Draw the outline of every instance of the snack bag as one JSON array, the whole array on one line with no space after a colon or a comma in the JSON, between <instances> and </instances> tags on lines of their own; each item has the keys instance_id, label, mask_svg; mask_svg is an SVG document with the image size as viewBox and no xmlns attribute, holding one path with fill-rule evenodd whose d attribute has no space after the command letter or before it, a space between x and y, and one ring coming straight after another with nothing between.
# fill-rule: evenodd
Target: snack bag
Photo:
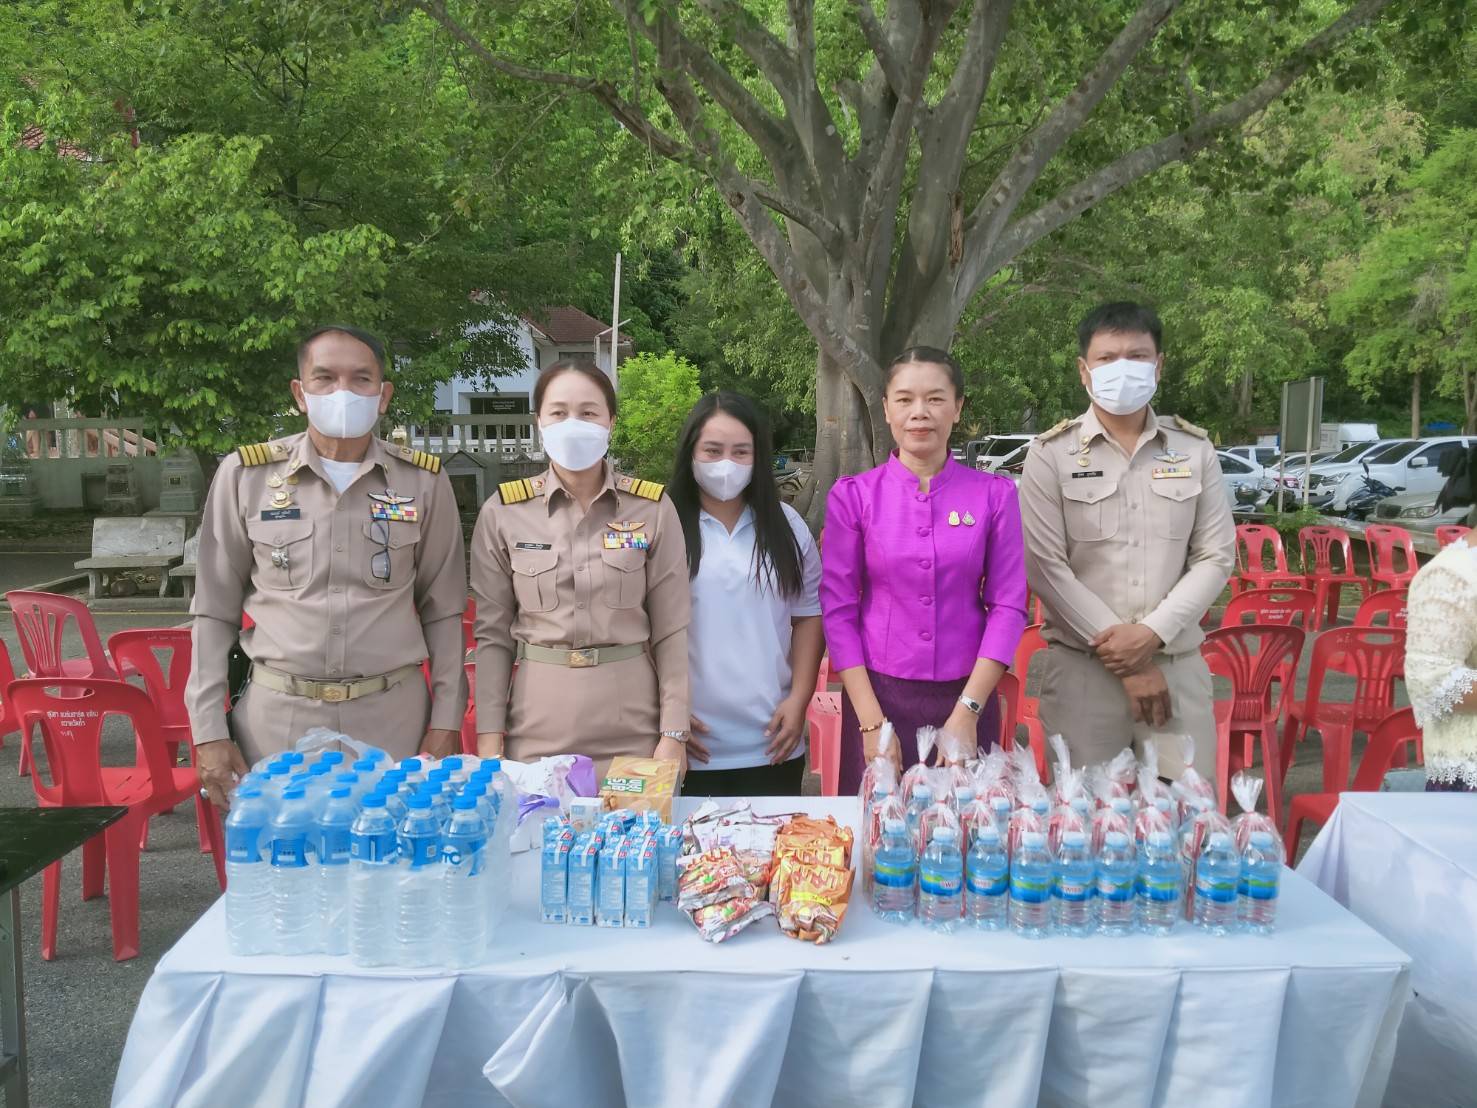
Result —
<instances>
[{"instance_id":1,"label":"snack bag","mask_svg":"<svg viewBox=\"0 0 1477 1108\"><path fill-rule=\"evenodd\" d=\"M1253 833L1263 831L1270 833L1279 852L1283 851L1284 844L1274 822L1269 816L1256 811L1257 801L1264 783L1262 779L1240 770L1232 776L1230 789L1242 811L1232 822L1238 851L1245 853Z\"/></svg>"},{"instance_id":2,"label":"snack bag","mask_svg":"<svg viewBox=\"0 0 1477 1108\"><path fill-rule=\"evenodd\" d=\"M601 783L600 796L607 810L656 811L664 823L671 823L673 799L679 788L679 767L676 761L663 759L616 756Z\"/></svg>"},{"instance_id":3,"label":"snack bag","mask_svg":"<svg viewBox=\"0 0 1477 1108\"><path fill-rule=\"evenodd\" d=\"M745 874L744 868L731 849L721 848L701 854L684 856L678 860L677 899L678 907L688 912L735 898L759 899L761 894Z\"/></svg>"},{"instance_id":4,"label":"snack bag","mask_svg":"<svg viewBox=\"0 0 1477 1108\"><path fill-rule=\"evenodd\" d=\"M766 900L754 898L737 897L697 909L692 912L692 919L703 939L715 943L722 942L758 920L774 914L774 907Z\"/></svg>"},{"instance_id":5,"label":"snack bag","mask_svg":"<svg viewBox=\"0 0 1477 1108\"><path fill-rule=\"evenodd\" d=\"M789 820L776 838L774 875L770 888L770 900L775 904L780 929L792 937L822 943L830 941L839 927L849 901L853 875L851 864L852 832L829 817L823 820L802 816Z\"/></svg>"}]
</instances>

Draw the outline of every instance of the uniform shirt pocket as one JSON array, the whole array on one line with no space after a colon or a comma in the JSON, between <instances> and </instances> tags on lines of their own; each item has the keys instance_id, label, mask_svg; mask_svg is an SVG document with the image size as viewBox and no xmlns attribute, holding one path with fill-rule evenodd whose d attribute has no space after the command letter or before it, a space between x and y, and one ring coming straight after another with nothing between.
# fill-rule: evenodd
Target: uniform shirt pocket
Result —
<instances>
[{"instance_id":1,"label":"uniform shirt pocket","mask_svg":"<svg viewBox=\"0 0 1477 1108\"><path fill-rule=\"evenodd\" d=\"M363 566L362 575L366 584L376 589L393 589L403 587L414 580L416 568L416 545L419 541L421 524L395 520L371 520L363 523L362 532L366 541L362 562Z\"/></svg>"},{"instance_id":2,"label":"uniform shirt pocket","mask_svg":"<svg viewBox=\"0 0 1477 1108\"><path fill-rule=\"evenodd\" d=\"M514 593L520 609L533 612L545 612L555 609L557 602L556 574L558 561L558 552L552 549L544 550L513 549L510 554Z\"/></svg>"},{"instance_id":3,"label":"uniform shirt pocket","mask_svg":"<svg viewBox=\"0 0 1477 1108\"><path fill-rule=\"evenodd\" d=\"M275 521L248 520L247 533L252 546L255 563L254 582L262 589L281 591L301 589L309 583L313 569L313 521L309 519Z\"/></svg>"},{"instance_id":4,"label":"uniform shirt pocket","mask_svg":"<svg viewBox=\"0 0 1477 1108\"><path fill-rule=\"evenodd\" d=\"M1117 534L1120 523L1120 502L1116 495L1118 484L1116 479L1095 477L1086 479L1070 479L1061 484L1066 532L1071 540L1081 542L1103 541Z\"/></svg>"},{"instance_id":5,"label":"uniform shirt pocket","mask_svg":"<svg viewBox=\"0 0 1477 1108\"><path fill-rule=\"evenodd\" d=\"M1149 499L1151 533L1175 539L1187 539L1193 529L1199 495L1203 486L1199 481L1180 478L1152 480L1151 485L1152 495Z\"/></svg>"},{"instance_id":6,"label":"uniform shirt pocket","mask_svg":"<svg viewBox=\"0 0 1477 1108\"><path fill-rule=\"evenodd\" d=\"M604 565L605 604L612 609L628 609L638 607L644 600L646 589L645 567L646 563L646 551L634 548L602 549L601 554Z\"/></svg>"}]
</instances>

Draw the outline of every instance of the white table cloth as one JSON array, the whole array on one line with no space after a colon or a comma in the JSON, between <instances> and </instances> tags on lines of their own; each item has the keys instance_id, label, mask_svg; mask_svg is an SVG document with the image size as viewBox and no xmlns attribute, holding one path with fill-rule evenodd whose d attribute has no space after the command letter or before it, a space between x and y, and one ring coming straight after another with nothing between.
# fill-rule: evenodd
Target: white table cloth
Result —
<instances>
[{"instance_id":1,"label":"white table cloth","mask_svg":"<svg viewBox=\"0 0 1477 1108\"><path fill-rule=\"evenodd\" d=\"M1467 1108L1477 1101L1477 795L1456 793L1344 793L1334 814L1303 858L1298 871L1410 955L1413 996L1401 1026L1387 1104L1394 1106Z\"/></svg>"},{"instance_id":2,"label":"white table cloth","mask_svg":"<svg viewBox=\"0 0 1477 1108\"><path fill-rule=\"evenodd\" d=\"M1214 938L1186 931L1173 936L1029 940L1007 933L942 935L884 924L856 896L835 943L819 947L786 938L764 920L719 946L706 944L677 909L664 905L650 930L609 930L540 924L536 915L536 855L517 858L515 899L492 962L464 973L358 969L346 959L321 956L235 958L226 953L222 905L216 904L160 962L140 1001L115 1085L113 1104L122 1108L242 1105L377 1106L550 1105L798 1106L1017 1105L1147 1106L1378 1105L1409 989L1407 957L1304 880L1288 872L1277 936ZM805 810L855 820L855 800L772 798L754 802L759 811Z\"/></svg>"}]
</instances>

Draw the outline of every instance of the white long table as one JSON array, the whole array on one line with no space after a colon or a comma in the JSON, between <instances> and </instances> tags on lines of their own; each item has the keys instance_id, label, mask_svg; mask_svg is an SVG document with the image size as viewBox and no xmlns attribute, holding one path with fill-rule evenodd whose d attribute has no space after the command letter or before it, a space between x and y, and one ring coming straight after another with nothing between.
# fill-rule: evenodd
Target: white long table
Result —
<instances>
[{"instance_id":1,"label":"white long table","mask_svg":"<svg viewBox=\"0 0 1477 1108\"><path fill-rule=\"evenodd\" d=\"M1401 1026L1387 1105L1417 1108L1468 1108L1477 1096L1477 795L1453 793L1344 793L1331 821L1322 829L1298 868L1304 875L1411 956L1413 996Z\"/></svg>"},{"instance_id":2,"label":"white long table","mask_svg":"<svg viewBox=\"0 0 1477 1108\"><path fill-rule=\"evenodd\" d=\"M463 974L358 969L345 958L319 956L236 958L227 954L219 902L162 958L140 1001L116 1081L113 1104L125 1108L257 1104L279 1106L645 1105L991 1105L1235 1106L1252 1105L1379 1105L1409 989L1407 957L1307 882L1288 872L1276 936L1212 938L1187 931L1165 938L1024 939L1010 934L939 934L881 923L856 895L836 942L821 948L784 937L766 920L716 947L703 942L683 915L665 905L650 931L591 929L537 923L535 855L517 858L515 898L492 961ZM756 800L759 811L805 810L854 820L854 799Z\"/></svg>"}]
</instances>

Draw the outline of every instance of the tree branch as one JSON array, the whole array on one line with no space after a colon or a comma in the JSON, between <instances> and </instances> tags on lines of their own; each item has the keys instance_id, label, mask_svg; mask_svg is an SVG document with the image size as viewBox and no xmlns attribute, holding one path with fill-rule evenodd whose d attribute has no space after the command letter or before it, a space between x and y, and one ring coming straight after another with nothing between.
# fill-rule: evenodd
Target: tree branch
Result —
<instances>
[{"instance_id":1,"label":"tree branch","mask_svg":"<svg viewBox=\"0 0 1477 1108\"><path fill-rule=\"evenodd\" d=\"M908 83L905 72L878 18L870 0L850 0L865 39L890 87L899 96Z\"/></svg>"},{"instance_id":2,"label":"tree branch","mask_svg":"<svg viewBox=\"0 0 1477 1108\"><path fill-rule=\"evenodd\" d=\"M1375 18L1392 0L1359 0L1345 14L1302 44L1273 73L1239 97L1206 114L1182 130L1129 153L1103 167L1014 223L988 247L966 258L955 284L955 306L961 312L988 277L1031 245L1122 188L1175 161L1187 159L1264 110L1354 30Z\"/></svg>"}]
</instances>

